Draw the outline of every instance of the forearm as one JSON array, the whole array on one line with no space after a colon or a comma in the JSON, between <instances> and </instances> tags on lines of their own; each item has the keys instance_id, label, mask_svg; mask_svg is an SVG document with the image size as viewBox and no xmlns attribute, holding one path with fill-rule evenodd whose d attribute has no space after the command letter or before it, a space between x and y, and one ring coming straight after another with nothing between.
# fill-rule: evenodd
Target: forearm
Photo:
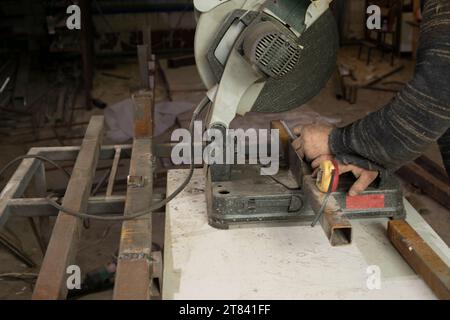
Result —
<instances>
[{"instance_id":1,"label":"forearm","mask_svg":"<svg viewBox=\"0 0 450 320\"><path fill-rule=\"evenodd\" d=\"M330 137L330 149L336 156L355 155L364 158L386 169L395 169L419 156L434 142L447 131L450 125L450 2L440 0L428 0L423 14L424 18L421 29L421 35L416 72L414 79L386 106L380 110L346 127L333 130Z\"/></svg>"}]
</instances>

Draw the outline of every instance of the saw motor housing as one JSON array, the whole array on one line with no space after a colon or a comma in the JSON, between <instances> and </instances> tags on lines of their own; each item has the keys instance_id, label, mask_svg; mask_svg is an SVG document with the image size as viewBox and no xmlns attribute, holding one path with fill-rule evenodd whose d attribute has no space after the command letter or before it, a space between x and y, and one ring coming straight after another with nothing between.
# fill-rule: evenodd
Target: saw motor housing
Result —
<instances>
[{"instance_id":1,"label":"saw motor housing","mask_svg":"<svg viewBox=\"0 0 450 320\"><path fill-rule=\"evenodd\" d=\"M209 11L201 13L196 34L196 58L200 74L207 88L211 89L214 103L210 121L210 127L220 125L227 128L236 115L244 115L248 112L261 112L270 113L287 111L299 107L318 94L326 84L335 69L338 46L338 35L335 20L328 6L330 0L298 0L254 1L224 1ZM224 20L215 27L209 22L217 16L222 16Z\"/></svg>"}]
</instances>

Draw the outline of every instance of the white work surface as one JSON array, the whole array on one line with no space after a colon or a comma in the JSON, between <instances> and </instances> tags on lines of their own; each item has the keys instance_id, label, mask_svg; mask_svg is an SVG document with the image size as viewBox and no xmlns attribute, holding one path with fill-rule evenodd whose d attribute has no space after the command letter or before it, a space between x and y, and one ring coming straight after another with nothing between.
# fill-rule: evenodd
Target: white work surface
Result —
<instances>
[{"instance_id":1,"label":"white work surface","mask_svg":"<svg viewBox=\"0 0 450 320\"><path fill-rule=\"evenodd\" d=\"M205 180L202 170L196 170L190 186L167 206L166 213L163 295L164 299L266 299L270 300L287 299L435 299L435 296L427 286L414 272L391 245L386 233L387 219L352 221L353 231L353 245L332 248L321 226L313 227L302 225L257 225L226 230L218 230L208 226L207 219L205 193ZM409 223L446 262L450 265L450 250L434 231L409 204L405 201ZM367 286L367 267L377 264L381 271L381 290L369 290ZM168 173L168 193L174 191L187 175L188 170L173 170Z\"/></svg>"}]
</instances>

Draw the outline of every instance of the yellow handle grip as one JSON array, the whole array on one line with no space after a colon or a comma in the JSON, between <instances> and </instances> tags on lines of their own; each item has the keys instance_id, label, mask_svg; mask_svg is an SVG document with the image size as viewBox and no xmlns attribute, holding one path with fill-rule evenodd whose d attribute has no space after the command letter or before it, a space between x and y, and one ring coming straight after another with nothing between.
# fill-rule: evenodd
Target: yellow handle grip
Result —
<instances>
[{"instance_id":1,"label":"yellow handle grip","mask_svg":"<svg viewBox=\"0 0 450 320\"><path fill-rule=\"evenodd\" d=\"M317 176L316 184L318 188L321 192L326 193L329 191L330 185L332 183L333 171L336 169L332 161L328 160L323 162L320 165L320 169Z\"/></svg>"}]
</instances>

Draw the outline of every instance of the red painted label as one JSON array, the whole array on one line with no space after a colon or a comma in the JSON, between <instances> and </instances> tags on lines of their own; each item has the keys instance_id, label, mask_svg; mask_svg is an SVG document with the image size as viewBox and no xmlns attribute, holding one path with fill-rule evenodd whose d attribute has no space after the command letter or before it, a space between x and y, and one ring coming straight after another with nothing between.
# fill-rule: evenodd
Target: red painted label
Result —
<instances>
[{"instance_id":1,"label":"red painted label","mask_svg":"<svg viewBox=\"0 0 450 320\"><path fill-rule=\"evenodd\" d=\"M382 195L369 195L347 196L346 199L346 208L351 210L366 209L371 209L384 208L385 206L385 195L381 194Z\"/></svg>"}]
</instances>

